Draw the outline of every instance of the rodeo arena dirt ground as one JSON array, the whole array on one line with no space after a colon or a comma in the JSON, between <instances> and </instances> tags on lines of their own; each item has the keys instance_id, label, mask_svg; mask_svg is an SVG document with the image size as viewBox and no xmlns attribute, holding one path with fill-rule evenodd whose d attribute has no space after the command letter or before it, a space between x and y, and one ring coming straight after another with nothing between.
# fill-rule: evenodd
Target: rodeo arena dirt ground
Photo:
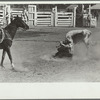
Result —
<instances>
[{"instance_id":1,"label":"rodeo arena dirt ground","mask_svg":"<svg viewBox=\"0 0 100 100\"><path fill-rule=\"evenodd\" d=\"M90 44L88 51L85 45L81 42L75 45L74 48L75 48L73 57L71 58L55 58L51 57L57 52L57 50L56 46L58 46L60 41L65 39L65 36L68 31L76 29L86 29L84 28L75 28L57 27L33 27L26 31L24 31L18 30L14 39L13 46L12 44L11 50L15 66L16 71L12 71L11 68L10 62L7 55L6 56L4 63L5 68L1 68L0 66L0 82L100 82L100 29L99 27L95 28L88 28L92 33L91 37L92 45ZM2 50L0 50L0 57L2 53Z\"/></svg>"}]
</instances>

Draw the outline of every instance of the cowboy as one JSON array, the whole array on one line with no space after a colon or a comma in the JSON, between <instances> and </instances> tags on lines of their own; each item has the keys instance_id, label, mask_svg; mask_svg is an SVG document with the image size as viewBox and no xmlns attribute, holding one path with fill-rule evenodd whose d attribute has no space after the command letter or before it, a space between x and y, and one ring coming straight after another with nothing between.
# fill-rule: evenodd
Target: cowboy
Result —
<instances>
[{"instance_id":1,"label":"cowboy","mask_svg":"<svg viewBox=\"0 0 100 100\"><path fill-rule=\"evenodd\" d=\"M91 16L92 15L88 14L87 19L87 26L90 27L91 25Z\"/></svg>"},{"instance_id":2,"label":"cowboy","mask_svg":"<svg viewBox=\"0 0 100 100\"><path fill-rule=\"evenodd\" d=\"M10 18L11 22L14 20L14 17L12 13L11 12Z\"/></svg>"},{"instance_id":3,"label":"cowboy","mask_svg":"<svg viewBox=\"0 0 100 100\"><path fill-rule=\"evenodd\" d=\"M2 43L3 39L4 41L5 36L4 32L2 28L0 28L0 43Z\"/></svg>"},{"instance_id":4,"label":"cowboy","mask_svg":"<svg viewBox=\"0 0 100 100\"><path fill-rule=\"evenodd\" d=\"M65 57L63 56L68 57L72 57L73 53L73 48L72 50L73 46L72 48L73 44L73 42L66 39L64 41L60 41L60 45L58 46L57 47L58 52L55 54L55 57L58 57L56 56L61 57Z\"/></svg>"},{"instance_id":5,"label":"cowboy","mask_svg":"<svg viewBox=\"0 0 100 100\"><path fill-rule=\"evenodd\" d=\"M28 19L28 13L25 7L23 9L22 15L21 15L23 20L27 23Z\"/></svg>"}]
</instances>

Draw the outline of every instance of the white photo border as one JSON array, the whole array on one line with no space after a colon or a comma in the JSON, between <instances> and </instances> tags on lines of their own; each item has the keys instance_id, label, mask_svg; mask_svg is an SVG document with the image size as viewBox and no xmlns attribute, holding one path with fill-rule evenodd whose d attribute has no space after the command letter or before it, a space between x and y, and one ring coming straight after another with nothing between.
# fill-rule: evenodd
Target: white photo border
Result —
<instances>
[{"instance_id":1,"label":"white photo border","mask_svg":"<svg viewBox=\"0 0 100 100\"><path fill-rule=\"evenodd\" d=\"M93 83L91 82L86 83L86 82L66 82L62 83L0 83L0 99L92 99L90 98L95 99L99 99L100 97L100 83L98 82ZM93 3L100 3L100 1L51 1L53 2L49 1L30 1L26 0L28 1L19 1L21 2L17 1L0 1L0 4L30 4L30 3L37 4L47 3L52 4L56 2L59 4L63 2L64 3L73 4L78 3L76 4L84 3L82 4L86 3L84 4Z\"/></svg>"}]
</instances>

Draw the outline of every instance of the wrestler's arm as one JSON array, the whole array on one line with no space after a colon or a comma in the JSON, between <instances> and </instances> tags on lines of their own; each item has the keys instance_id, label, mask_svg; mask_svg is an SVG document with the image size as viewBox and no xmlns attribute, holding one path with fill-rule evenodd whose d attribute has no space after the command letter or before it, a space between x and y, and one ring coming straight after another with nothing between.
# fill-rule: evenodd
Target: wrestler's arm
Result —
<instances>
[{"instance_id":1,"label":"wrestler's arm","mask_svg":"<svg viewBox=\"0 0 100 100\"><path fill-rule=\"evenodd\" d=\"M66 45L62 43L64 42L60 41L60 45L66 47L72 47L73 45L73 41L72 41L68 44Z\"/></svg>"}]
</instances>

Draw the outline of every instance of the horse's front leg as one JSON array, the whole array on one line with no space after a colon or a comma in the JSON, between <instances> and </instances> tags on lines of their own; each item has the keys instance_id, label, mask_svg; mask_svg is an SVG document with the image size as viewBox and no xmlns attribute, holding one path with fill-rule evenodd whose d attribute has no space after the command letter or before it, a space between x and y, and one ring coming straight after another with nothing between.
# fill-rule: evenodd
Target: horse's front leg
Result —
<instances>
[{"instance_id":1,"label":"horse's front leg","mask_svg":"<svg viewBox=\"0 0 100 100\"><path fill-rule=\"evenodd\" d=\"M14 65L12 59L11 50L10 52L10 47L8 47L7 46L6 51L10 60L12 69L14 69Z\"/></svg>"},{"instance_id":2,"label":"horse's front leg","mask_svg":"<svg viewBox=\"0 0 100 100\"><path fill-rule=\"evenodd\" d=\"M1 62L1 67L4 67L3 64L5 58L6 50L3 49L2 57Z\"/></svg>"}]
</instances>

